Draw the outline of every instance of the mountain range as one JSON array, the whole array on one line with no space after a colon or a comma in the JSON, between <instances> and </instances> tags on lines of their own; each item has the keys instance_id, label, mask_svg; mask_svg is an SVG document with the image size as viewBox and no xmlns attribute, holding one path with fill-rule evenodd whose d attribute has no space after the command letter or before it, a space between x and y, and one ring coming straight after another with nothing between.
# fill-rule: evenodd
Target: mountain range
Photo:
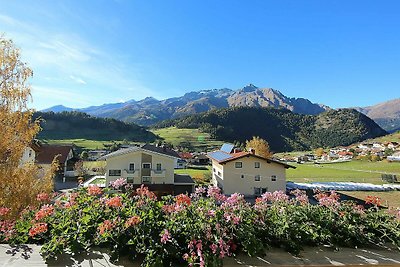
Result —
<instances>
[{"instance_id":1,"label":"mountain range","mask_svg":"<svg viewBox=\"0 0 400 267\"><path fill-rule=\"evenodd\" d=\"M360 108L355 108L375 121L379 125L384 129L389 132L393 132L400 131L400 98L392 100L377 104L377 105Z\"/></svg>"},{"instance_id":2,"label":"mountain range","mask_svg":"<svg viewBox=\"0 0 400 267\"><path fill-rule=\"evenodd\" d=\"M133 122L143 126L147 126L155 124L165 120L178 118L211 110L233 107L266 107L283 108L299 114L312 115L319 114L332 108L322 104L312 103L309 99L301 98L287 97L279 91L271 88L260 88L250 84L240 89L236 90L226 88L218 89L210 89L187 93L182 96L170 98L163 100L158 100L152 97L148 97L139 101L131 100L120 103L112 103L78 109L74 109L59 105L41 111L44 112L51 111L55 112L70 111L80 111L97 117L112 118L128 122ZM400 98L386 102L377 105L368 107L356 107L355 109L370 117L384 129L390 132L400 130Z\"/></svg>"},{"instance_id":3,"label":"mountain range","mask_svg":"<svg viewBox=\"0 0 400 267\"><path fill-rule=\"evenodd\" d=\"M329 110L316 115L307 115L294 113L284 109L252 107L232 107L214 110L192 115L182 118L164 121L154 126L160 128L170 127L199 129L200 131L208 133L217 140L221 140L243 144L246 140L250 140L254 136L258 136L268 141L271 148L274 152L290 151L295 150L308 150L320 147L334 147L342 145L347 145L367 139L388 134L372 120L365 115L353 109L347 109Z\"/></svg>"},{"instance_id":4,"label":"mountain range","mask_svg":"<svg viewBox=\"0 0 400 267\"><path fill-rule=\"evenodd\" d=\"M246 106L247 107L267 107L284 108L299 114L308 114L312 115L320 113L330 108L323 105L313 103L307 99L301 98L293 98L283 95L280 91L269 88L259 88L251 84L238 90L234 90L226 88L220 89L212 89L186 93L180 97L169 98L164 100L158 100L152 97L148 97L139 101L131 100L121 103L104 104L99 106L91 106L86 108L74 109L59 105L41 111L44 112L51 111L55 112L70 111L80 111L98 117L106 117L118 119L127 122L133 122L142 125L151 125L167 119L179 118L184 116L221 108Z\"/></svg>"}]
</instances>

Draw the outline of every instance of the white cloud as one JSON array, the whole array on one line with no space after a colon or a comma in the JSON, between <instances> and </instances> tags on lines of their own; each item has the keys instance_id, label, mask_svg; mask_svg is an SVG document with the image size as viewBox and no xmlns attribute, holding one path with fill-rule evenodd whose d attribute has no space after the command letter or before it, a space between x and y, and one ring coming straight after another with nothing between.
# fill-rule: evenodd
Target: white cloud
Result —
<instances>
[{"instance_id":1,"label":"white cloud","mask_svg":"<svg viewBox=\"0 0 400 267\"><path fill-rule=\"evenodd\" d=\"M80 84L84 85L87 84L84 80L78 77L76 77L72 75L70 75L70 78L77 83Z\"/></svg>"},{"instance_id":2,"label":"white cloud","mask_svg":"<svg viewBox=\"0 0 400 267\"><path fill-rule=\"evenodd\" d=\"M140 99L150 95L154 96L155 92L144 86L139 77L140 73L139 67L132 64L124 64L122 55L115 54L115 51L107 51L91 43L75 32L55 32L44 26L40 27L32 23L21 21L0 13L0 24L4 24L4 31L6 31L6 38L12 38L22 52L22 57L34 71L34 77L32 83L34 87L34 107L40 96L40 103L48 102L47 106L55 105L69 97L70 102L76 101L75 106L85 103L89 105L94 104L97 96L110 101L117 101L121 99ZM76 87L76 84L85 85L85 92L89 97L85 100L80 97L82 87ZM50 88L66 88L56 90Z\"/></svg>"}]
</instances>

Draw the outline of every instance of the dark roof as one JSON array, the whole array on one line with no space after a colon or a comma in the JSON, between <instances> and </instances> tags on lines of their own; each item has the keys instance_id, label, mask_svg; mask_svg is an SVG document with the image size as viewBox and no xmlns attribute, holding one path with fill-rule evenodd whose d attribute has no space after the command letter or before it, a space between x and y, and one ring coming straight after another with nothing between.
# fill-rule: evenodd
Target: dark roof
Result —
<instances>
[{"instance_id":1,"label":"dark roof","mask_svg":"<svg viewBox=\"0 0 400 267\"><path fill-rule=\"evenodd\" d=\"M286 168L293 168L295 169L296 167L289 165L279 161L268 158L265 158L254 154L250 152L243 152L233 153L229 154L222 151L213 151L215 152L208 153L208 157L216 161L221 164L229 162L233 160L240 159L240 158L252 156L266 161L269 163L273 162L282 165Z\"/></svg>"},{"instance_id":2,"label":"dark roof","mask_svg":"<svg viewBox=\"0 0 400 267\"><path fill-rule=\"evenodd\" d=\"M162 154L163 154L174 157L179 158L180 158L179 154L175 151L166 147L167 146L156 146L148 144L146 144L141 147L141 148L147 150Z\"/></svg>"},{"instance_id":3,"label":"dark roof","mask_svg":"<svg viewBox=\"0 0 400 267\"><path fill-rule=\"evenodd\" d=\"M73 148L73 146L71 145L42 145L36 155L36 163L41 164L51 164L53 160L57 155L58 157L58 161L63 164L66 160L69 153Z\"/></svg>"},{"instance_id":4,"label":"dark roof","mask_svg":"<svg viewBox=\"0 0 400 267\"><path fill-rule=\"evenodd\" d=\"M174 174L174 183L177 184L193 184L195 183L191 177L191 176L184 174Z\"/></svg>"}]
</instances>

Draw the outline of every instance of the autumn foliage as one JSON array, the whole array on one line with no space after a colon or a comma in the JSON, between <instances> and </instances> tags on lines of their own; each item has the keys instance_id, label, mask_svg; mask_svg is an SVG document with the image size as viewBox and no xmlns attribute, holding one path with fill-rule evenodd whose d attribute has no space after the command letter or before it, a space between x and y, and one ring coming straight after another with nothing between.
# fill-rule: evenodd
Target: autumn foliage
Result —
<instances>
[{"instance_id":1,"label":"autumn foliage","mask_svg":"<svg viewBox=\"0 0 400 267\"><path fill-rule=\"evenodd\" d=\"M32 163L25 163L21 161L25 149L30 146L34 138L40 130L39 120L31 121L33 110L27 107L31 97L31 91L28 79L34 75L32 71L25 63L21 62L20 51L14 45L12 41L4 38L1 34L0 36L0 141L0 207L6 207L11 209L9 215L12 216L29 205L38 203L36 196L40 193L48 193L53 189L52 174L56 167L54 163L48 172L44 172Z\"/></svg>"},{"instance_id":2,"label":"autumn foliage","mask_svg":"<svg viewBox=\"0 0 400 267\"><path fill-rule=\"evenodd\" d=\"M246 150L251 151L249 150L254 149L256 155L266 158L269 158L273 155L271 154L269 145L267 141L257 136L258 137L252 136L254 137L250 140L247 140L246 143Z\"/></svg>"}]
</instances>

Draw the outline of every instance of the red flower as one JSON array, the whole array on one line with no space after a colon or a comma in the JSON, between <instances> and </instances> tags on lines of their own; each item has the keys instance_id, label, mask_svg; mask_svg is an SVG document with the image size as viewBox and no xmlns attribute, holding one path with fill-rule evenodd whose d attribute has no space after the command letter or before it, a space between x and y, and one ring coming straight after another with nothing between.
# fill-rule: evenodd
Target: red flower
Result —
<instances>
[{"instance_id":1,"label":"red flower","mask_svg":"<svg viewBox=\"0 0 400 267\"><path fill-rule=\"evenodd\" d=\"M95 185L91 185L93 186L89 186L88 189L88 194L91 195L95 196L97 195L101 195L102 193L102 189L99 187Z\"/></svg>"},{"instance_id":2,"label":"red flower","mask_svg":"<svg viewBox=\"0 0 400 267\"><path fill-rule=\"evenodd\" d=\"M106 205L110 207L121 207L122 205L122 198L120 196L116 196L109 199L106 199Z\"/></svg>"},{"instance_id":3,"label":"red flower","mask_svg":"<svg viewBox=\"0 0 400 267\"><path fill-rule=\"evenodd\" d=\"M36 200L40 202L48 202L50 201L50 197L49 194L45 193L40 193L36 196Z\"/></svg>"},{"instance_id":4,"label":"red flower","mask_svg":"<svg viewBox=\"0 0 400 267\"><path fill-rule=\"evenodd\" d=\"M47 223L35 223L37 224L33 225L29 231L29 236L31 236L32 237L38 235L36 234L40 234L46 232L48 229Z\"/></svg>"},{"instance_id":5,"label":"red flower","mask_svg":"<svg viewBox=\"0 0 400 267\"><path fill-rule=\"evenodd\" d=\"M141 221L140 217L138 216L134 216L132 217L131 217L128 219L127 220L125 223L125 227L128 228L132 226L134 226L140 223Z\"/></svg>"},{"instance_id":6,"label":"red flower","mask_svg":"<svg viewBox=\"0 0 400 267\"><path fill-rule=\"evenodd\" d=\"M41 209L35 214L35 220L40 220L54 213L54 207L51 205L43 205Z\"/></svg>"},{"instance_id":7,"label":"red flower","mask_svg":"<svg viewBox=\"0 0 400 267\"><path fill-rule=\"evenodd\" d=\"M106 220L98 226L98 228L100 235L102 235L107 231L109 231L115 227L115 223L109 220Z\"/></svg>"},{"instance_id":8,"label":"red flower","mask_svg":"<svg viewBox=\"0 0 400 267\"><path fill-rule=\"evenodd\" d=\"M375 196L367 196L365 200L365 203L368 204L372 204L376 206L380 206L381 204L381 199L379 197Z\"/></svg>"},{"instance_id":9,"label":"red flower","mask_svg":"<svg viewBox=\"0 0 400 267\"><path fill-rule=\"evenodd\" d=\"M9 208L4 207L0 207L0 216L4 216L8 214L10 210Z\"/></svg>"},{"instance_id":10,"label":"red flower","mask_svg":"<svg viewBox=\"0 0 400 267\"><path fill-rule=\"evenodd\" d=\"M181 195L176 196L175 200L178 205L186 204L188 207L191 203L191 201L190 197L184 194L179 194Z\"/></svg>"},{"instance_id":11,"label":"red flower","mask_svg":"<svg viewBox=\"0 0 400 267\"><path fill-rule=\"evenodd\" d=\"M153 192L149 191L149 189L142 184L141 187L136 189L136 194L141 197L145 197L149 198L156 201L157 197Z\"/></svg>"}]
</instances>

